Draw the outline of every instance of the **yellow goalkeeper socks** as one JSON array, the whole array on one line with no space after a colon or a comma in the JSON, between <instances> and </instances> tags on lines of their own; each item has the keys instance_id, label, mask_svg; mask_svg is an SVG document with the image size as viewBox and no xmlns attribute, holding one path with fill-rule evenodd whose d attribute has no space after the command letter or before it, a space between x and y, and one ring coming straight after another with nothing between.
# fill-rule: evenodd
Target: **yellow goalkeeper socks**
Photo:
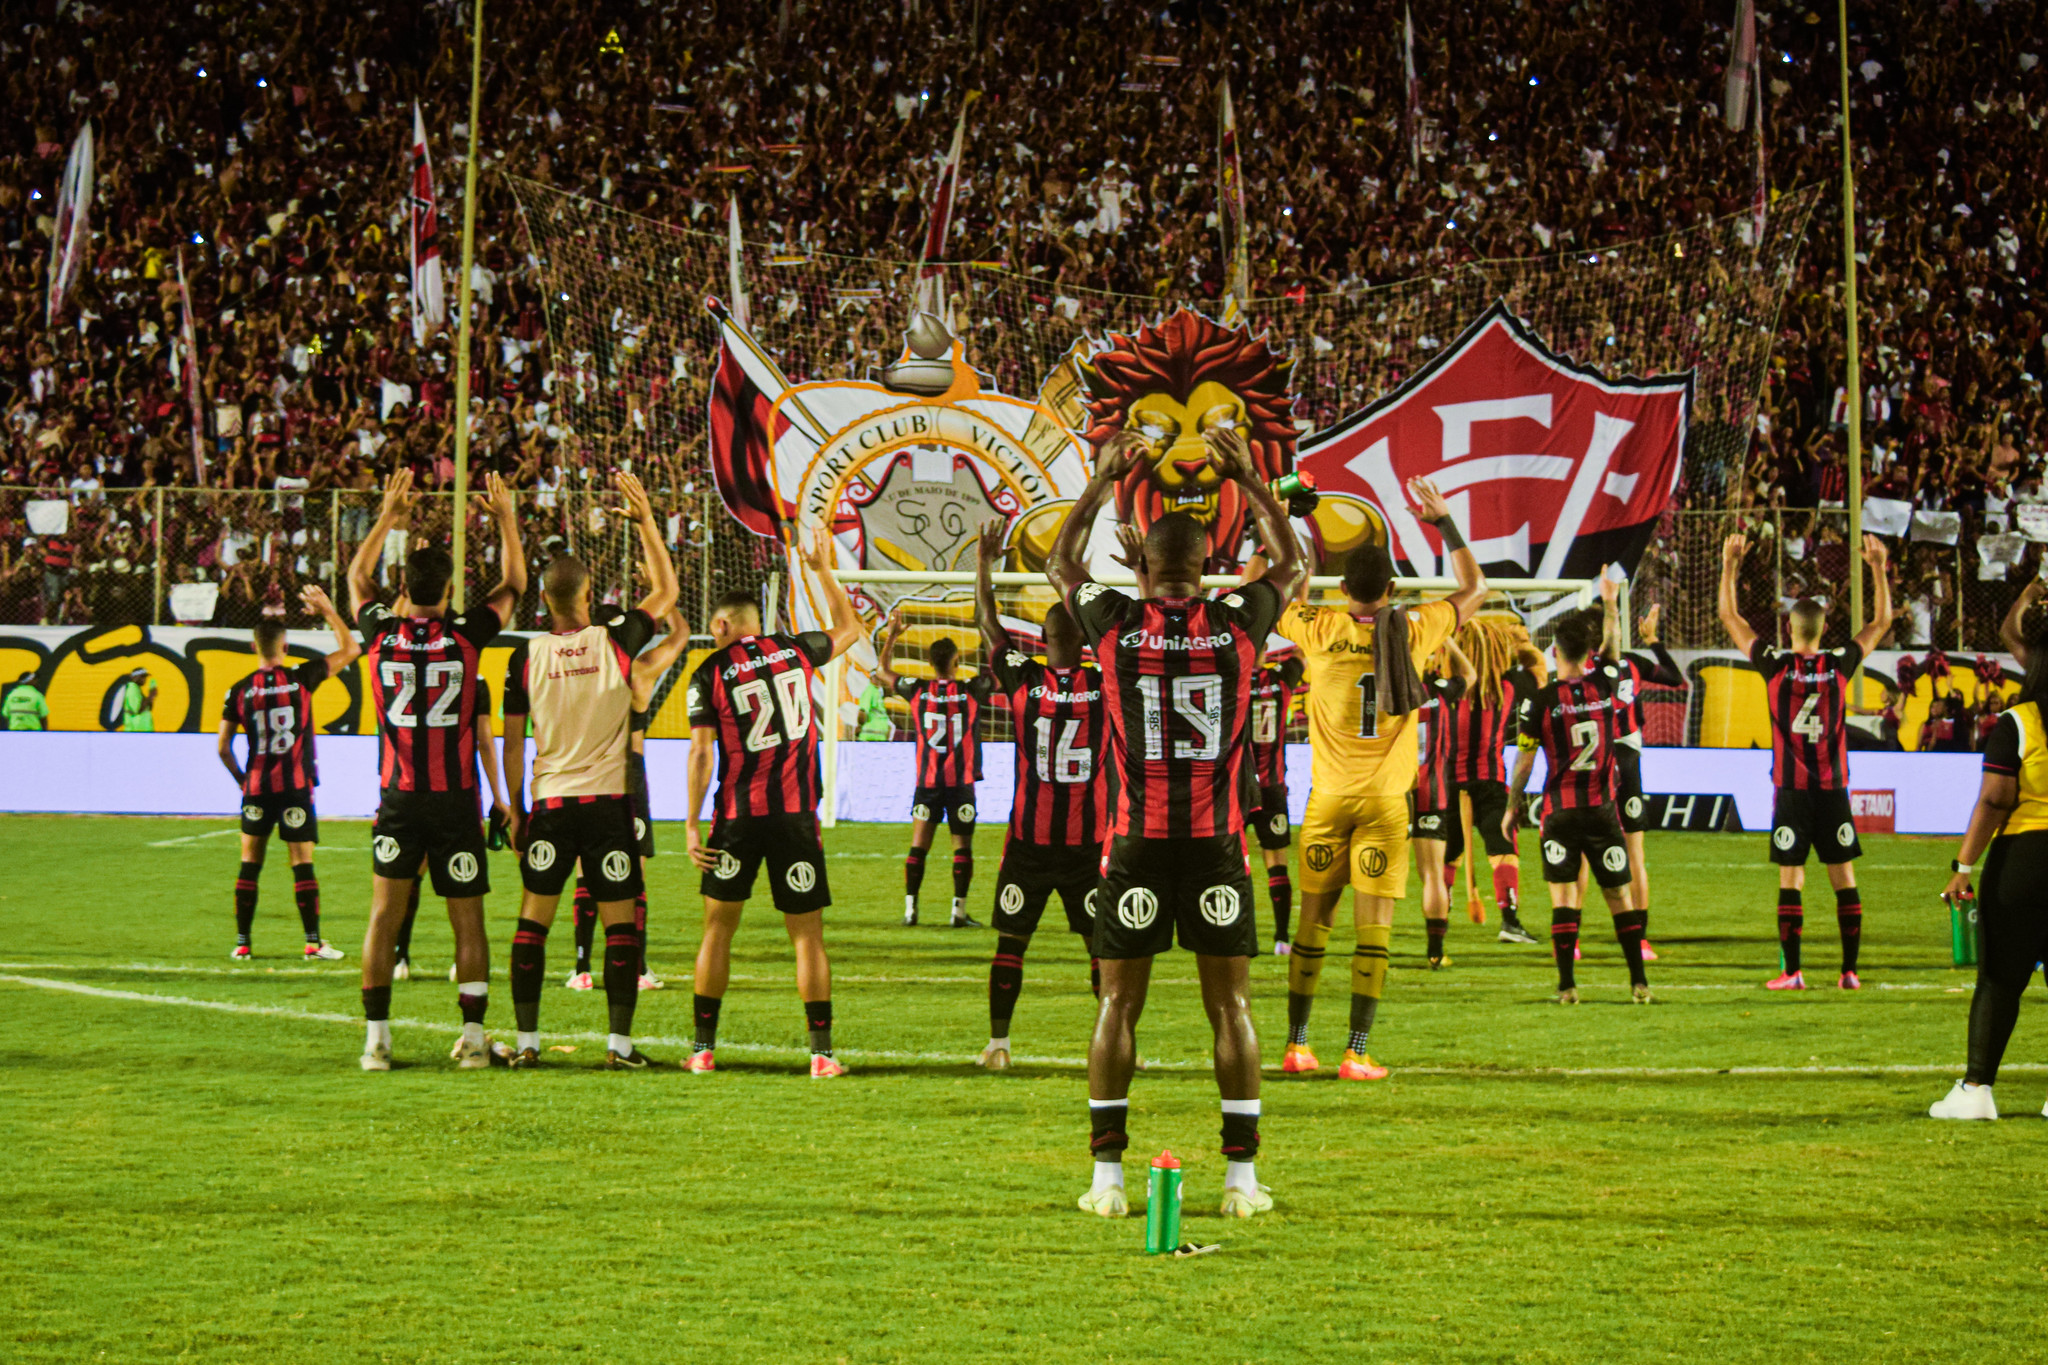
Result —
<instances>
[{"instance_id":1,"label":"yellow goalkeeper socks","mask_svg":"<svg viewBox=\"0 0 2048 1365\"><path fill-rule=\"evenodd\" d=\"M1352 993L1349 1050L1363 1056L1367 1046L1386 978L1391 930L1389 925L1365 925L1359 929L1357 946L1352 957L1351 987Z\"/></svg>"}]
</instances>

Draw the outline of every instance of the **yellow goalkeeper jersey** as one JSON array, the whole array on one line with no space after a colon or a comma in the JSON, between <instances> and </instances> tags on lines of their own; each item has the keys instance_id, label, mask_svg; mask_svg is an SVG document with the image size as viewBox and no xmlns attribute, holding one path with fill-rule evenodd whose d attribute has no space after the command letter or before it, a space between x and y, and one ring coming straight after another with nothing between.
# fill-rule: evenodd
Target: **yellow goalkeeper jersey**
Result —
<instances>
[{"instance_id":1,"label":"yellow goalkeeper jersey","mask_svg":"<svg viewBox=\"0 0 2048 1365\"><path fill-rule=\"evenodd\" d=\"M1416 714L1382 717L1377 714L1377 682L1374 672L1374 630L1371 621L1355 619L1346 610L1292 604L1282 613L1274 631L1300 647L1308 671L1306 683L1313 786L1317 792L1335 796L1404 795L1415 784L1418 768ZM1407 610L1411 653L1418 672L1457 627L1456 608L1445 599Z\"/></svg>"}]
</instances>

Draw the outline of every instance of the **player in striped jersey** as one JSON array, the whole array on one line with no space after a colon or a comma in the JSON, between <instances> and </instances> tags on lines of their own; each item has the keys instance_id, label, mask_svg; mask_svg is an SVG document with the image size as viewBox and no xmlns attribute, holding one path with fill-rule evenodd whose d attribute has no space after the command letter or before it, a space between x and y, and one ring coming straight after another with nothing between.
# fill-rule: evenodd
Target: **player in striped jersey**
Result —
<instances>
[{"instance_id":1,"label":"player in striped jersey","mask_svg":"<svg viewBox=\"0 0 2048 1365\"><path fill-rule=\"evenodd\" d=\"M1107 439L1098 454L1094 474L1061 525L1047 571L1051 583L1096 651L1110 723L1110 757L1120 779L1113 836L1098 897L1094 948L1102 966L1101 1000L1089 1053L1091 1140L1096 1176L1079 1206L1110 1218L1127 1214L1122 1175L1130 1079L1135 1065L1135 1026L1145 1002L1153 957L1178 942L1193 951L1214 1037L1215 1070L1222 1098L1226 1217L1270 1211L1273 1199L1255 1179L1259 1115L1259 1058L1247 1000L1249 956L1256 951L1256 914L1242 841L1245 807L1242 777L1252 680L1261 648L1297 576L1299 553L1282 508L1252 467L1240 409L1220 404L1203 413L1204 443L1214 469L1238 486L1254 512L1273 563L1265 576L1216 601L1201 597L1200 577L1208 546L1208 529L1185 512L1163 515L1147 530L1141 576L1155 595L1137 601L1091 580L1085 550L1102 504L1145 443L1129 426Z\"/></svg>"},{"instance_id":2,"label":"player in striped jersey","mask_svg":"<svg viewBox=\"0 0 2048 1365\"><path fill-rule=\"evenodd\" d=\"M1740 613L1736 587L1747 542L1740 534L1726 539L1717 605L1722 626L1764 679L1772 731L1774 799L1770 858L1779 867L1778 926L1782 957L1780 974L1765 984L1772 990L1805 990L1802 963L1804 869L1810 848L1819 858L1835 893L1842 952L1841 989L1858 989L1862 907L1852 862L1861 855L1848 796L1846 716L1849 683L1864 659L1890 628L1892 616L1885 546L1875 535L1864 536L1863 558L1873 571L1873 617L1845 647L1822 651L1825 612L1819 603L1804 597L1793 604L1788 616L1790 651L1764 643Z\"/></svg>"},{"instance_id":3,"label":"player in striped jersey","mask_svg":"<svg viewBox=\"0 0 2048 1365\"><path fill-rule=\"evenodd\" d=\"M477 785L478 660L481 650L511 619L527 579L513 495L496 473L487 477L487 502L501 535L501 578L482 603L461 615L450 611L456 564L438 546L414 549L404 562L404 616L376 603L376 567L391 532L407 524L415 501L410 470L399 469L386 489L379 517L349 565L350 592L365 646L365 671L379 720L380 796L373 836L372 907L364 945L362 990L367 1026L363 1070L390 1070L389 1007L396 941L409 894L424 862L436 894L445 899L455 940L459 1006L464 1024L455 1057L463 1070L490 1066L493 1056L482 1026L488 1004L488 947L482 901L489 888L488 858Z\"/></svg>"},{"instance_id":4,"label":"player in striped jersey","mask_svg":"<svg viewBox=\"0 0 2048 1365\"><path fill-rule=\"evenodd\" d=\"M688 854L701 870L706 922L694 972L695 1047L686 1069L700 1073L716 1070L712 1051L730 970L731 942L760 865L767 862L773 898L794 948L798 989L806 1013L813 1079L843 1075L845 1068L832 1057L830 967L822 935L822 911L831 901L817 813L821 784L815 694L817 669L866 635L856 610L833 572L832 543L822 525L803 556L832 614L829 631L763 634L759 606L748 593L729 594L715 602L708 628L715 645L691 677L689 714L692 725L686 831ZM699 816L711 786L714 759L718 770L715 819L709 840L702 835Z\"/></svg>"},{"instance_id":5,"label":"player in striped jersey","mask_svg":"<svg viewBox=\"0 0 2048 1365\"><path fill-rule=\"evenodd\" d=\"M1428 697L1418 713L1419 755L1411 838L1420 885L1427 938L1426 957L1432 971L1451 965L1444 952L1450 906L1450 887L1444 876L1445 868L1462 853L1464 844L1461 814L1449 773L1451 739L1446 721L1453 706L1465 697L1477 674L1470 660L1451 637L1423 675Z\"/></svg>"},{"instance_id":6,"label":"player in striped jersey","mask_svg":"<svg viewBox=\"0 0 2048 1365\"><path fill-rule=\"evenodd\" d=\"M1582 860L1604 893L1628 967L1635 1003L1651 1001L1642 956L1643 922L1629 902L1630 875L1628 849L1615 809L1616 749L1633 730L1631 715L1606 678L1588 669L1600 627L1592 611L1579 611L1560 620L1553 641L1558 663L1557 678L1520 702L1517 729L1518 756L1509 785L1510 800L1501 822L1510 827L1516 820L1538 750L1546 757L1544 807L1540 831L1541 853L1552 906L1552 942L1559 983L1559 1004L1577 1004L1575 965L1582 911L1579 872Z\"/></svg>"},{"instance_id":7,"label":"player in striped jersey","mask_svg":"<svg viewBox=\"0 0 2048 1365\"><path fill-rule=\"evenodd\" d=\"M893 651L907 624L899 611L892 615L880 645L875 681L886 691L909 701L917 768L912 810L911 847L905 863L905 927L918 923L917 900L929 851L939 820L948 822L953 852L953 896L949 926L955 928L980 928L964 908L973 873L973 839L976 817L975 785L982 775L978 730L981 709L993 692L996 681L987 670L964 682L957 677L958 647L950 638L935 639L926 651L935 676L929 680L905 677L892 670Z\"/></svg>"},{"instance_id":8,"label":"player in striped jersey","mask_svg":"<svg viewBox=\"0 0 2048 1365\"><path fill-rule=\"evenodd\" d=\"M1070 931L1091 943L1100 857L1107 826L1105 765L1108 725L1099 670L1083 665L1081 632L1064 606L1052 605L1043 622L1046 662L1039 663L1017 646L1000 619L991 573L1006 527L999 518L984 524L977 549L977 624L991 672L1007 699L1015 735L1015 782L1012 808L998 878L993 921L998 937L989 976L990 1039L979 1061L990 1070L1005 1070L1010 1064L1010 1025L1023 978L1023 959L1051 894L1059 893ZM1099 996L1099 965L1091 959L1091 986Z\"/></svg>"},{"instance_id":9,"label":"player in striped jersey","mask_svg":"<svg viewBox=\"0 0 2048 1365\"><path fill-rule=\"evenodd\" d=\"M1511 826L1501 819L1507 808L1504 750L1511 742L1519 698L1533 693L1548 681L1546 665L1519 622L1485 618L1467 621L1458 632L1460 646L1474 664L1476 679L1464 698L1451 706L1445 722L1455 794L1470 800L1474 830L1489 864L1495 899L1502 920L1497 940L1507 943L1536 944L1519 919L1519 857ZM1455 879L1455 866L1466 849L1449 855L1446 867L1447 885ZM1484 923L1483 909L1476 894L1471 899L1472 922Z\"/></svg>"},{"instance_id":10,"label":"player in striped jersey","mask_svg":"<svg viewBox=\"0 0 2048 1365\"><path fill-rule=\"evenodd\" d=\"M1288 864L1290 837L1285 749L1290 710L1305 673L1303 661L1296 655L1276 664L1261 665L1253 682L1249 742L1259 801L1247 822L1261 849L1276 928L1274 950L1280 956L1289 951L1293 891Z\"/></svg>"},{"instance_id":11,"label":"player in striped jersey","mask_svg":"<svg viewBox=\"0 0 2048 1365\"><path fill-rule=\"evenodd\" d=\"M1657 636L1658 607L1654 605L1637 626L1637 637L1654 651L1657 662L1648 670L1634 657L1620 653L1618 608L1619 580L1603 576L1600 583L1603 629L1598 671L1609 681L1622 705L1628 709L1633 733L1623 739L1615 754L1617 769L1617 810L1628 846L1632 873L1631 906L1644 917L1644 961L1657 961L1657 955L1646 938L1650 908L1645 842L1647 819L1642 773L1644 715L1642 690L1645 684L1683 688L1684 675Z\"/></svg>"},{"instance_id":12,"label":"player in striped jersey","mask_svg":"<svg viewBox=\"0 0 2048 1365\"><path fill-rule=\"evenodd\" d=\"M361 651L347 625L321 587L306 586L299 596L308 610L324 618L339 645L327 655L287 668L286 632L281 620L267 619L254 628L254 649L260 661L257 670L226 695L219 735L219 757L242 791L241 863L234 889L236 936L233 960L249 960L260 873L272 828L280 829L293 875L295 897L305 939L304 957L336 961L344 955L321 938L319 890L313 862L318 830L312 790L317 783L312 695L320 683L354 661ZM238 729L248 732L246 771L235 757L232 741Z\"/></svg>"}]
</instances>

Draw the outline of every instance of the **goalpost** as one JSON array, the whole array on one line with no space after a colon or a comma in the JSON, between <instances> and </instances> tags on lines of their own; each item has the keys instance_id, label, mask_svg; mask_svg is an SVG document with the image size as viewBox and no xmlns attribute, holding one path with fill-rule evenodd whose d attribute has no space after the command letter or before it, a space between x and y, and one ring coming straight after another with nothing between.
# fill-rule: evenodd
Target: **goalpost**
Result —
<instances>
[{"instance_id":1,"label":"goalpost","mask_svg":"<svg viewBox=\"0 0 2048 1365\"><path fill-rule=\"evenodd\" d=\"M892 611L902 610L909 624L897 647L893 668L906 676L931 676L926 647L942 635L956 643L962 668L975 673L987 668L974 619L976 576L973 572L845 569L835 573L877 629ZM1480 615L1509 613L1522 622L1539 648L1548 645L1553 621L1566 611L1598 602L1597 579L1489 579L1489 593ZM851 720L846 713L847 656L841 655L824 670L828 713L824 718L822 825L835 826L842 747L859 724L857 706ZM1040 622L1056 598L1043 573L998 572L991 575L1003 623L1026 649L1038 649ZM1448 594L1458 586L1453 578L1397 578L1394 600L1414 604ZM1309 600L1316 605L1337 606L1347 600L1340 577L1317 576L1309 579ZM1007 710L993 706L984 711L983 743L1008 743L1012 738ZM1627 583L1623 582L1618 603L1622 646L1628 648L1630 615ZM1201 580L1204 590L1230 589L1240 582L1235 575L1207 575ZM1136 579L1126 573L1098 578L1105 586L1133 591Z\"/></svg>"}]
</instances>

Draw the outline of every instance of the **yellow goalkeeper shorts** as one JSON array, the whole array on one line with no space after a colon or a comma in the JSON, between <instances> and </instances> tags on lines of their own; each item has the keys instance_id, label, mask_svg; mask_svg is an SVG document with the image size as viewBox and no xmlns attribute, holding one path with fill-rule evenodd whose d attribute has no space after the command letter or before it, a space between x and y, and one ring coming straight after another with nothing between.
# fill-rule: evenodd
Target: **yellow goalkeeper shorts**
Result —
<instances>
[{"instance_id":1,"label":"yellow goalkeeper shorts","mask_svg":"<svg viewBox=\"0 0 2048 1365\"><path fill-rule=\"evenodd\" d=\"M1299 883L1304 893L1336 893L1348 882L1358 894L1398 899L1405 894L1410 865L1409 812L1406 794L1327 795L1312 789L1299 833L1300 863Z\"/></svg>"}]
</instances>

